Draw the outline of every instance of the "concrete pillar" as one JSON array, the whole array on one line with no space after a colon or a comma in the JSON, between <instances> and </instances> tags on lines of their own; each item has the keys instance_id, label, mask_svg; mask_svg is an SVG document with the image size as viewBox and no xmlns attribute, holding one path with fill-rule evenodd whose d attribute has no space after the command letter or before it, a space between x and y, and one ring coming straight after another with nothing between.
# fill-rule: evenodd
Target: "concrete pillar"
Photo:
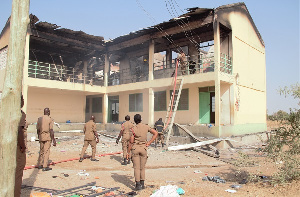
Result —
<instances>
[{"instance_id":1,"label":"concrete pillar","mask_svg":"<svg viewBox=\"0 0 300 197\"><path fill-rule=\"evenodd\" d=\"M107 124L108 112L108 94L104 94L103 97L103 121L102 119L103 124Z\"/></svg>"},{"instance_id":2,"label":"concrete pillar","mask_svg":"<svg viewBox=\"0 0 300 197\"><path fill-rule=\"evenodd\" d=\"M166 68L171 68L172 64L172 53L170 49L167 49L166 52L166 59L167 63L166 64Z\"/></svg>"},{"instance_id":3,"label":"concrete pillar","mask_svg":"<svg viewBox=\"0 0 300 197\"><path fill-rule=\"evenodd\" d=\"M105 58L104 73L104 86L107 87L108 85L108 80L109 72L108 74L109 70L109 61L108 54L105 54Z\"/></svg>"},{"instance_id":4,"label":"concrete pillar","mask_svg":"<svg viewBox=\"0 0 300 197\"><path fill-rule=\"evenodd\" d=\"M26 36L25 47L25 52L24 61L23 74L22 91L23 96L24 100L24 103L23 110L26 114L27 110L28 96L28 73L29 55L29 49L30 35L28 32Z\"/></svg>"},{"instance_id":5,"label":"concrete pillar","mask_svg":"<svg viewBox=\"0 0 300 197\"><path fill-rule=\"evenodd\" d=\"M150 40L149 45L149 75L148 79L149 81L153 80L153 73L154 57L154 40Z\"/></svg>"},{"instance_id":6,"label":"concrete pillar","mask_svg":"<svg viewBox=\"0 0 300 197\"><path fill-rule=\"evenodd\" d=\"M148 105L148 125L153 126L154 124L154 93L153 88L149 88L148 91L149 102Z\"/></svg>"},{"instance_id":7,"label":"concrete pillar","mask_svg":"<svg viewBox=\"0 0 300 197\"><path fill-rule=\"evenodd\" d=\"M214 60L215 66L214 70L215 76L215 126L218 127L220 126L220 116L221 110L220 112L221 107L219 106L221 106L220 87L220 32L219 23L215 18L214 22L213 27L214 25ZM220 136L220 133L219 134Z\"/></svg>"}]
</instances>

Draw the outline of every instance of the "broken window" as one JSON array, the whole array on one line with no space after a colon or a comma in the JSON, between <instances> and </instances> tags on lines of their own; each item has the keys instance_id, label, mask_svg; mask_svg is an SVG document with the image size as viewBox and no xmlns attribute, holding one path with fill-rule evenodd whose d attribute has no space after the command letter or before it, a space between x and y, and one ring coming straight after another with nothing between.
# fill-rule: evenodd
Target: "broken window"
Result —
<instances>
[{"instance_id":1,"label":"broken window","mask_svg":"<svg viewBox=\"0 0 300 197\"><path fill-rule=\"evenodd\" d=\"M102 97L95 97L93 98L92 99L92 113L102 113Z\"/></svg>"},{"instance_id":2,"label":"broken window","mask_svg":"<svg viewBox=\"0 0 300 197\"><path fill-rule=\"evenodd\" d=\"M162 52L154 53L154 61L153 66L154 70L159 70L163 69L167 67L166 55L166 51L160 51Z\"/></svg>"},{"instance_id":3,"label":"broken window","mask_svg":"<svg viewBox=\"0 0 300 197\"><path fill-rule=\"evenodd\" d=\"M154 111L166 111L166 91L160 91L158 92L154 92Z\"/></svg>"},{"instance_id":4,"label":"broken window","mask_svg":"<svg viewBox=\"0 0 300 197\"><path fill-rule=\"evenodd\" d=\"M189 110L189 94L188 96L189 92L188 89L183 89L182 88L181 93L178 105L177 110ZM172 95L173 90L170 90L170 97L171 99ZM178 90L176 90L175 94L179 93L178 92ZM174 101L176 98L175 96Z\"/></svg>"},{"instance_id":5,"label":"broken window","mask_svg":"<svg viewBox=\"0 0 300 197\"><path fill-rule=\"evenodd\" d=\"M143 110L143 95L142 93L138 93L136 94L129 94L129 112L142 112Z\"/></svg>"}]
</instances>

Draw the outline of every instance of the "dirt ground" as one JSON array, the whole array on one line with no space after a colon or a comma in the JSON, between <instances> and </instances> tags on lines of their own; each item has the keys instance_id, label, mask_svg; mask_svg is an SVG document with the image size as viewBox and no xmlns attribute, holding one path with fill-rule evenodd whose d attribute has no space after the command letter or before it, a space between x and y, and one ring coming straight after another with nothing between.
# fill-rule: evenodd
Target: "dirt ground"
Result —
<instances>
[{"instance_id":1,"label":"dirt ground","mask_svg":"<svg viewBox=\"0 0 300 197\"><path fill-rule=\"evenodd\" d=\"M277 167L267 161L265 155L255 152L253 148L245 145L242 146L234 144L234 148L225 149L220 151L220 159L213 158L202 153L191 150L177 151L168 151L159 146L155 149L152 145L148 150L148 160L146 166L146 189L138 192L136 196L149 196L156 190L160 189L161 186L175 185L184 190L185 192L184 196L293 196L297 196L300 189L300 182L295 181L289 184L282 186L271 186L268 179ZM122 193L128 194L134 190L134 179L132 163L125 166L121 165L122 159L122 154L113 154L121 151L121 144L116 144L114 139L108 137L100 136L101 141L97 145L97 155L113 153L112 155L97 157L100 161L96 162L86 159L81 163L76 160L60 163L50 166L54 170L44 172L36 168L24 170L22 193L22 197L28 197L31 193L40 192L45 192L52 193L53 196L71 196L76 194L80 195L91 196L96 193L92 190L92 186L102 187L107 193L111 187L116 196ZM83 143L83 135L59 137L57 147L51 147L50 160L54 162L75 158L79 158ZM35 141L33 142L28 142L27 162L26 166L36 165L38 157L39 143ZM238 169L231 164L239 161L237 154L240 151L249 154L251 160L256 161L255 165ZM263 180L255 183L249 182L245 184L238 183L244 183L250 173L260 174ZM219 183L201 180L206 176L218 176L225 180L225 183ZM232 185L241 185L240 189L234 189L230 187ZM236 190L236 193L231 193L224 191L228 189ZM86 154L91 155L91 148L89 147Z\"/></svg>"}]
</instances>

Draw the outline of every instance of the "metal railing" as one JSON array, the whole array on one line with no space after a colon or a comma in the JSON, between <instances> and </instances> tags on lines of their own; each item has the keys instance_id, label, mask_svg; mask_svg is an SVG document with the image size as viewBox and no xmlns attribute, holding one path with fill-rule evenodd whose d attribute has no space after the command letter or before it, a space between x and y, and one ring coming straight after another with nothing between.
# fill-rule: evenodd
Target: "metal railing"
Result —
<instances>
[{"instance_id":1,"label":"metal railing","mask_svg":"<svg viewBox=\"0 0 300 197\"><path fill-rule=\"evenodd\" d=\"M62 81L76 83L80 83L103 86L104 82L104 75L100 76L96 74L92 71L88 71L88 72L84 74L85 73L81 70L76 70L63 65L59 65L41 62L29 60L28 69L28 77L43 79Z\"/></svg>"}]
</instances>

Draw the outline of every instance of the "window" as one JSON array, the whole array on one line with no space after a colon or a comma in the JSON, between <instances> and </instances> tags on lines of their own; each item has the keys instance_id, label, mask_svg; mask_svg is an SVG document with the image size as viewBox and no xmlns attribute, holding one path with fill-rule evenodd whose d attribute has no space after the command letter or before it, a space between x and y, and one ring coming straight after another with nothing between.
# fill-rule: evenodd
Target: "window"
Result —
<instances>
[{"instance_id":1,"label":"window","mask_svg":"<svg viewBox=\"0 0 300 197\"><path fill-rule=\"evenodd\" d=\"M102 97L95 97L93 98L92 99L92 113L102 113Z\"/></svg>"},{"instance_id":2,"label":"window","mask_svg":"<svg viewBox=\"0 0 300 197\"><path fill-rule=\"evenodd\" d=\"M142 112L143 110L143 94L141 93L137 93L139 94L129 94L129 112Z\"/></svg>"},{"instance_id":3,"label":"window","mask_svg":"<svg viewBox=\"0 0 300 197\"><path fill-rule=\"evenodd\" d=\"M86 98L86 107L85 112L88 113L89 113L90 109L90 98Z\"/></svg>"},{"instance_id":4,"label":"window","mask_svg":"<svg viewBox=\"0 0 300 197\"><path fill-rule=\"evenodd\" d=\"M189 101L188 94L188 89L182 89L181 94L178 105L177 110L189 110L189 104L188 99ZM172 96L172 91L174 90L170 90L170 99ZM175 95L174 102L175 102L176 97ZM179 90L176 90L176 94L177 92Z\"/></svg>"},{"instance_id":5,"label":"window","mask_svg":"<svg viewBox=\"0 0 300 197\"><path fill-rule=\"evenodd\" d=\"M166 91L161 91L159 92L154 92L154 111L166 111Z\"/></svg>"}]
</instances>

